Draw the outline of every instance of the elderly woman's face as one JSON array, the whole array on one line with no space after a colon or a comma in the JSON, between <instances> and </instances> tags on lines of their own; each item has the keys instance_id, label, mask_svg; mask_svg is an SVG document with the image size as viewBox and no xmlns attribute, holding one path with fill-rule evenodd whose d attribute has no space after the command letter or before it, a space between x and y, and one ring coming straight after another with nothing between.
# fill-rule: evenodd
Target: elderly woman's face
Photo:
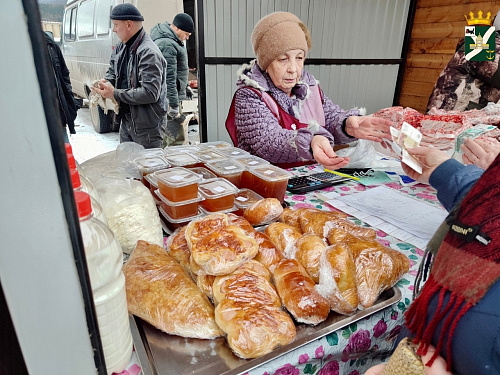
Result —
<instances>
[{"instance_id":1,"label":"elderly woman's face","mask_svg":"<svg viewBox=\"0 0 500 375\"><path fill-rule=\"evenodd\" d=\"M273 82L275 86L290 95L293 88L301 78L305 57L304 51L300 49L291 50L280 56L271 63L266 70Z\"/></svg>"}]
</instances>

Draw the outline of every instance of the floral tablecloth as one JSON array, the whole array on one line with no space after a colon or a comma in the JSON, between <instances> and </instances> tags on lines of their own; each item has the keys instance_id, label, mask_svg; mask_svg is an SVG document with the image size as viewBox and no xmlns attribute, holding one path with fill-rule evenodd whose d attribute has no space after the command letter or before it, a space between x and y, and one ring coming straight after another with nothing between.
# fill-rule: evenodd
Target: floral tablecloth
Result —
<instances>
[{"instance_id":1,"label":"floral tablecloth","mask_svg":"<svg viewBox=\"0 0 500 375\"><path fill-rule=\"evenodd\" d=\"M334 332L272 360L246 373L246 375L297 375L301 374L322 375L361 375L370 367L383 361L387 358L395 340L402 328L404 322L403 315L411 302L414 282L424 251L410 244L402 242L379 230L377 230L378 239L385 245L400 251L409 257L411 264L410 270L397 284L401 291L402 297L400 301L384 309ZM385 185L418 199L441 206L436 197L436 191L428 185L420 184L409 186L402 186L396 181ZM326 211L334 209L322 200L316 198L313 192L302 195L294 195L287 192L286 200L291 206L300 207L315 207ZM323 189L323 191L335 191L343 195L353 194L371 188L353 181ZM140 371L135 352L128 367L119 375L139 375ZM315 166L307 166L290 170L296 175L303 175L309 173ZM368 226L360 220L350 217L357 225Z\"/></svg>"}]
</instances>

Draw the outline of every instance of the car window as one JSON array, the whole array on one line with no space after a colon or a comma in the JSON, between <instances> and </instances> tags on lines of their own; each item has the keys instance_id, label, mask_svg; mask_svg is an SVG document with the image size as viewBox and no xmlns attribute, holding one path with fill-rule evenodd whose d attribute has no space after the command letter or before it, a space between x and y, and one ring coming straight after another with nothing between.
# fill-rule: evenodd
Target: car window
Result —
<instances>
[{"instance_id":1,"label":"car window","mask_svg":"<svg viewBox=\"0 0 500 375\"><path fill-rule=\"evenodd\" d=\"M87 37L93 35L94 27L94 16L93 18L94 12L95 2L94 0L90 0L81 3L79 9L77 16L77 33L78 37Z\"/></svg>"},{"instance_id":2,"label":"car window","mask_svg":"<svg viewBox=\"0 0 500 375\"><path fill-rule=\"evenodd\" d=\"M108 35L111 28L110 12L112 7L111 0L99 0L97 4L96 17L96 31L97 35Z\"/></svg>"}]
</instances>

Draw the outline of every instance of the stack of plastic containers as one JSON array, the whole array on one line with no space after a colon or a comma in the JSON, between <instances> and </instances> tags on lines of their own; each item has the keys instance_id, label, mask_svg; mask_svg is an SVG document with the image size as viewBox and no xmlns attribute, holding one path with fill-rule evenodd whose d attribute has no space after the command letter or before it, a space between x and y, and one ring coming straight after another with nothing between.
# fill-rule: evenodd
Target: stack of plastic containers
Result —
<instances>
[{"instance_id":1,"label":"stack of plastic containers","mask_svg":"<svg viewBox=\"0 0 500 375\"><path fill-rule=\"evenodd\" d=\"M262 196L249 189L240 189L235 196L234 204L237 209L234 213L242 217L245 210L254 203L262 199Z\"/></svg>"},{"instance_id":2,"label":"stack of plastic containers","mask_svg":"<svg viewBox=\"0 0 500 375\"><path fill-rule=\"evenodd\" d=\"M216 178L216 179L199 184L199 190L204 199L200 204L206 213L221 212L231 212L237 210L234 206L235 195L238 191L237 187L230 182L223 178Z\"/></svg>"},{"instance_id":3,"label":"stack of plastic containers","mask_svg":"<svg viewBox=\"0 0 500 375\"><path fill-rule=\"evenodd\" d=\"M149 182L146 178L146 176L153 173L157 171L166 169L170 167L170 165L163 156L145 156L134 159L134 163L135 165L141 175L141 180L146 187L150 188Z\"/></svg>"},{"instance_id":4,"label":"stack of plastic containers","mask_svg":"<svg viewBox=\"0 0 500 375\"><path fill-rule=\"evenodd\" d=\"M100 335L108 374L123 371L127 365L132 354L133 345L129 321L125 288L125 278L122 272L123 256L122 250L113 233L107 225L94 217L89 194L81 191L75 191L75 200L80 221L80 226L93 295Z\"/></svg>"}]
</instances>

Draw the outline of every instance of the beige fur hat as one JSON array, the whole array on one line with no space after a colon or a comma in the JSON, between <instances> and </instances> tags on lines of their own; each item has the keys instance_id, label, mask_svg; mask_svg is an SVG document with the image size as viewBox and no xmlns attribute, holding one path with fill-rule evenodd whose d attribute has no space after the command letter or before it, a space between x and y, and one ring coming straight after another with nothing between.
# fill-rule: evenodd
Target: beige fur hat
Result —
<instances>
[{"instance_id":1,"label":"beige fur hat","mask_svg":"<svg viewBox=\"0 0 500 375\"><path fill-rule=\"evenodd\" d=\"M311 47L311 40L309 32L307 28L298 17L288 12L275 12L264 17L258 22L253 31L251 37L251 41L253 49L257 57L257 62L261 69L266 70L270 63L278 57L289 50L300 49L307 53Z\"/></svg>"}]
</instances>

